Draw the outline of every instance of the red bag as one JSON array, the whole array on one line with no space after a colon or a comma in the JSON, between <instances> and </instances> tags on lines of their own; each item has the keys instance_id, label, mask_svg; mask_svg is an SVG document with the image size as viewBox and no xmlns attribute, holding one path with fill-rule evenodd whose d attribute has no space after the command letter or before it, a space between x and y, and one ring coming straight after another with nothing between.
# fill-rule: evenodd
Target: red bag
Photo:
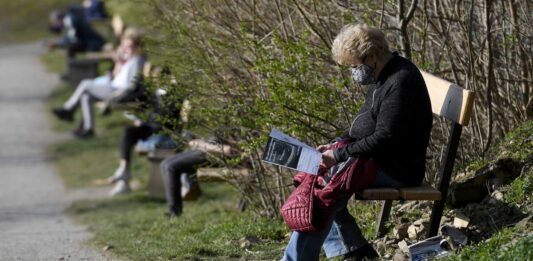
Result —
<instances>
[{"instance_id":1,"label":"red bag","mask_svg":"<svg viewBox=\"0 0 533 261\"><path fill-rule=\"evenodd\" d=\"M302 232L313 232L317 231L316 227L313 223L313 215L312 215L314 203L314 195L313 191L315 186L314 185L317 179L317 175L311 175L303 173L298 173L295 177L299 175L299 178L303 178L300 183L287 199L281 209L281 213L285 222L291 230Z\"/></svg>"},{"instance_id":2,"label":"red bag","mask_svg":"<svg viewBox=\"0 0 533 261\"><path fill-rule=\"evenodd\" d=\"M325 226L334 213L333 204L339 198L361 191L372 183L375 179L377 167L374 161L362 158L358 158L343 170L332 177L330 181L324 186L324 175L328 172L327 168L321 166L317 175L313 175L301 172L294 176L294 181L296 188L288 197L281 209L281 213L285 222L291 230L301 232L317 232L323 230ZM347 143L335 144L339 147Z\"/></svg>"}]
</instances>

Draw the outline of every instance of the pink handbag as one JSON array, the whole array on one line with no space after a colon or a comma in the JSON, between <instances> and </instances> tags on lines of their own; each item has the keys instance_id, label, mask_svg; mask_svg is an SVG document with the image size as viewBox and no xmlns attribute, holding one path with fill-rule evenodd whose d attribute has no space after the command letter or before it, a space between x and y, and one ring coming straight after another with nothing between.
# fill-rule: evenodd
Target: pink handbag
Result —
<instances>
[{"instance_id":1,"label":"pink handbag","mask_svg":"<svg viewBox=\"0 0 533 261\"><path fill-rule=\"evenodd\" d=\"M291 230L302 232L316 232L321 230L320 224L323 224L327 222L320 222L314 214L313 216L315 195L314 194L315 184L317 180L318 176L304 173L299 173L294 177L300 179L299 182L300 183L287 199L281 209L282 216L285 222Z\"/></svg>"},{"instance_id":2,"label":"pink handbag","mask_svg":"<svg viewBox=\"0 0 533 261\"><path fill-rule=\"evenodd\" d=\"M330 181L324 187L324 176L329 171L323 166L321 166L317 175L313 175L301 172L294 176L294 181L296 188L288 197L281 209L281 213L285 222L291 230L301 232L318 232L323 230L334 213L333 205L336 200L344 196L359 192L370 185L375 179L375 175L377 171L377 167L374 161L370 159L358 158L341 172L332 177Z\"/></svg>"}]
</instances>

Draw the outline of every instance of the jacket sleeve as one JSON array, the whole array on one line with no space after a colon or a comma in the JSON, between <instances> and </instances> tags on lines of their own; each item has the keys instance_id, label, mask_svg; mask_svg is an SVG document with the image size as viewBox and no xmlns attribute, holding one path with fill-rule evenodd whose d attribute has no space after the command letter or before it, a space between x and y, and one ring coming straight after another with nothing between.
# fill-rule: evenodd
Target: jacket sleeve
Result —
<instances>
[{"instance_id":1,"label":"jacket sleeve","mask_svg":"<svg viewBox=\"0 0 533 261\"><path fill-rule=\"evenodd\" d=\"M144 65L144 59L140 57L135 57L132 65L128 68L127 75L127 90L131 90L135 88L137 81L141 80L143 67Z\"/></svg>"},{"instance_id":2,"label":"jacket sleeve","mask_svg":"<svg viewBox=\"0 0 533 261\"><path fill-rule=\"evenodd\" d=\"M376 121L375 131L370 135L349 144L346 147L335 150L334 155L337 162L344 161L353 156L366 155L370 155L384 151L394 145L394 139L401 139L402 135L407 132L409 125L407 118L411 115L415 95L413 94L413 90L407 84L403 84L392 87L389 93L386 94L380 105Z\"/></svg>"}]
</instances>

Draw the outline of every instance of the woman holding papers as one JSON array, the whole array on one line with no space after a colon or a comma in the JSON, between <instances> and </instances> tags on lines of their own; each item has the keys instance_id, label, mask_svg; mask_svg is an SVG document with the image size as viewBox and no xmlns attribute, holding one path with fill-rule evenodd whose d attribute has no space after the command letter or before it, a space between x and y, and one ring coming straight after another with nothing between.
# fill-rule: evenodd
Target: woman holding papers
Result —
<instances>
[{"instance_id":1,"label":"woman holding papers","mask_svg":"<svg viewBox=\"0 0 533 261\"><path fill-rule=\"evenodd\" d=\"M421 73L413 63L394 52L390 51L384 34L379 30L363 24L351 24L344 27L333 42L332 50L333 58L338 64L350 66L353 80L361 85L367 86L367 92L364 104L353 120L351 125L341 138L350 140L347 145L336 149L329 149L330 145L322 145L317 148L322 152L322 165L333 170L350 159L357 158L371 159L378 165L377 172L371 174L373 179L372 186L389 187L415 186L420 184L424 176L426 149L428 145L432 123L432 112L428 93ZM312 233L294 232L285 251L283 260L318 260L321 246L328 258L341 255L347 260L377 259L379 255L363 236L354 219L349 213L346 207L348 200L352 195L340 195L333 204L334 214L322 232Z\"/></svg>"}]
</instances>

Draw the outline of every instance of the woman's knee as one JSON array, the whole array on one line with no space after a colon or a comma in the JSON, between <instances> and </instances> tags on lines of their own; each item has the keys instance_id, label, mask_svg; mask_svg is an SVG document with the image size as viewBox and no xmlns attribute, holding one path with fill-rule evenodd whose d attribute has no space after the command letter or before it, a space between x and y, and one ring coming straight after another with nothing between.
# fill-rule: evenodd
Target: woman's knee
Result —
<instances>
[{"instance_id":1,"label":"woman's knee","mask_svg":"<svg viewBox=\"0 0 533 261\"><path fill-rule=\"evenodd\" d=\"M82 88L85 89L89 87L87 86L90 86L92 82L92 80L90 79L86 79L82 80L78 86L78 88Z\"/></svg>"}]
</instances>

